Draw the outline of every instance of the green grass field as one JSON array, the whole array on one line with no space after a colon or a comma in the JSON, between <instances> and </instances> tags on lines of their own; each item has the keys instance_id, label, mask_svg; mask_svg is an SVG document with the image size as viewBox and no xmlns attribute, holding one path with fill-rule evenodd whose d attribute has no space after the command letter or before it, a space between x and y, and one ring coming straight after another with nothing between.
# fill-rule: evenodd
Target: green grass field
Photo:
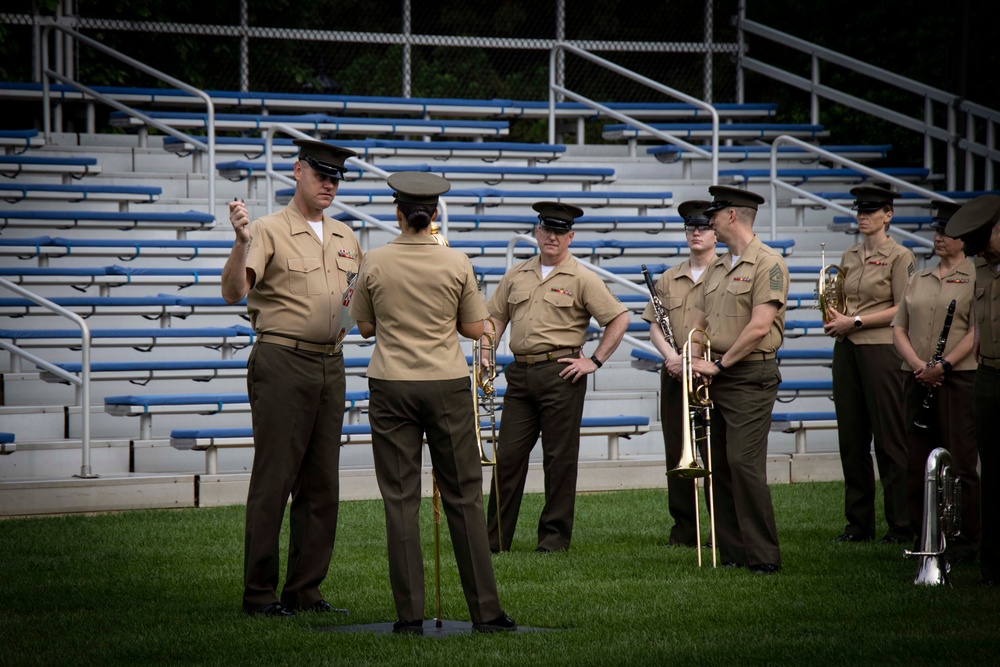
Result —
<instances>
[{"instance_id":1,"label":"green grass field","mask_svg":"<svg viewBox=\"0 0 1000 667\"><path fill-rule=\"evenodd\" d=\"M900 546L837 544L831 539L841 531L842 483L816 483L772 486L785 571L769 578L708 566L698 569L694 550L663 547L669 525L664 489L579 496L572 551L556 554L533 553L540 496L526 496L513 553L493 556L503 606L523 626L553 628L553 632L431 638L315 631L331 624L365 624L396 620L387 575L384 520L380 501L342 502L337 545L324 593L329 602L352 609L349 618L302 614L291 620L246 618L240 611L244 507L0 520L0 665L222 664L453 665L871 664L875 663L981 665L1000 663L1000 590L980 588L978 564L952 567L953 588L913 586L916 562L902 560ZM442 525L443 617L469 620L445 529ZM433 535L429 502L423 517L427 580L427 618L433 618Z\"/></svg>"}]
</instances>

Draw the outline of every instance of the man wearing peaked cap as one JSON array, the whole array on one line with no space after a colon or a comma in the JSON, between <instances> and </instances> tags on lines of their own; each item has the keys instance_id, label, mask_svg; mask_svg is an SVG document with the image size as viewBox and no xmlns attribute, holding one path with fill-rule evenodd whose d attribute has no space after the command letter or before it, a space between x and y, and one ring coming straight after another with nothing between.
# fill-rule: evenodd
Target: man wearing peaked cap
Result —
<instances>
[{"instance_id":1,"label":"man wearing peaked cap","mask_svg":"<svg viewBox=\"0 0 1000 667\"><path fill-rule=\"evenodd\" d=\"M341 180L346 171L345 160L351 157L357 157L356 152L317 140L294 139L292 143L300 148L299 160L304 162L320 174Z\"/></svg>"},{"instance_id":2,"label":"man wearing peaked cap","mask_svg":"<svg viewBox=\"0 0 1000 667\"><path fill-rule=\"evenodd\" d=\"M767 483L766 454L771 415L781 377L776 360L776 350L781 346L789 281L787 267L778 253L762 243L752 230L756 212L765 199L754 193L724 186L710 186L709 191L715 199L705 212L718 239L730 250L714 261L688 296L698 313L695 326L705 329L711 342L712 360L692 359L695 372L711 379L712 421L721 427L712 429L711 456L716 472L712 474L718 544L723 562L748 566L752 573L765 575L780 572L782 563L773 507Z\"/></svg>"},{"instance_id":3,"label":"man wearing peaked cap","mask_svg":"<svg viewBox=\"0 0 1000 667\"><path fill-rule=\"evenodd\" d=\"M252 221L243 202L231 201L229 215L236 239L222 272L222 296L231 304L246 298L249 317L257 336L247 366L247 386L253 421L254 455L246 512L243 609L247 614L276 617L291 616L297 610L328 612L336 610L323 599L319 587L326 576L333 550L339 503L339 457L346 383L340 340L342 304L363 253L351 228L323 213L335 198L346 160L354 152L313 140L294 140L301 152L294 166L296 189L291 202L282 210ZM281 523L291 493L289 564L280 598L278 594Z\"/></svg>"},{"instance_id":4,"label":"man wearing peaked cap","mask_svg":"<svg viewBox=\"0 0 1000 667\"><path fill-rule=\"evenodd\" d=\"M650 340L665 360L660 373L660 406L667 472L679 466L683 453L683 429L687 428L688 420L683 414L681 377L682 359L678 351L683 349L696 316L688 296L707 268L716 258L716 246L715 235L704 212L711 202L696 200L680 203L677 209L684 221L685 234L690 253L689 258L665 271L654 287L654 293L659 299L675 340L671 343L667 341L652 301L646 307L641 317L650 323ZM692 479L670 478L667 486L668 508L673 524L667 542L668 546L696 546L699 542L696 526L696 487ZM702 459L707 461L707 449L701 448Z\"/></svg>"},{"instance_id":5,"label":"man wearing peaked cap","mask_svg":"<svg viewBox=\"0 0 1000 667\"><path fill-rule=\"evenodd\" d=\"M977 197L960 208L947 223L946 233L964 241L966 254L977 256L975 280L975 339L973 351L978 361L973 387L976 440L980 461L981 485L981 540L980 561L983 584L991 586L1000 585L1000 472L1000 440L997 436L996 416L1000 410L1000 221L1000 196L990 194Z\"/></svg>"},{"instance_id":6,"label":"man wearing peaked cap","mask_svg":"<svg viewBox=\"0 0 1000 667\"><path fill-rule=\"evenodd\" d=\"M709 187L709 193L715 198L704 211L705 216L711 217L717 211L731 207L749 208L757 211L759 206L765 203L765 199L759 194L747 190L726 186L714 185Z\"/></svg>"},{"instance_id":7,"label":"man wearing peaked cap","mask_svg":"<svg viewBox=\"0 0 1000 667\"><path fill-rule=\"evenodd\" d=\"M583 210L573 205L556 202L543 201L533 204L532 208L539 213L539 226L546 229L565 232L570 232L576 218L583 216Z\"/></svg>"},{"instance_id":8,"label":"man wearing peaked cap","mask_svg":"<svg viewBox=\"0 0 1000 667\"><path fill-rule=\"evenodd\" d=\"M510 347L516 360L505 369L507 388L487 517L491 550L504 552L510 549L526 479L530 452L541 434L544 456L545 502L538 526L537 552L561 551L569 548L573 527L581 421L587 387L586 375L596 372L610 357L622 339L629 322L627 310L596 274L582 266L569 252L574 221L584 213L579 207L546 200L532 205L540 217L534 231L540 254L508 270L487 305L498 340L510 324ZM581 352L592 316L605 328L603 337L589 358Z\"/></svg>"}]
</instances>

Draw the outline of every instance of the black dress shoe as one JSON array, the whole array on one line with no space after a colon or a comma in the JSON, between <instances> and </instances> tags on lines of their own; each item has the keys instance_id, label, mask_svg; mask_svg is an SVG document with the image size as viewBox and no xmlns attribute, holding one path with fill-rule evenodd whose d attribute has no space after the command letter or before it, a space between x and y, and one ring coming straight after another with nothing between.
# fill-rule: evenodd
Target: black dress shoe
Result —
<instances>
[{"instance_id":1,"label":"black dress shoe","mask_svg":"<svg viewBox=\"0 0 1000 667\"><path fill-rule=\"evenodd\" d=\"M349 610L342 608L336 608L323 599L321 599L305 607L300 608L299 610L304 612L327 613L336 613L348 615L350 613Z\"/></svg>"},{"instance_id":2,"label":"black dress shoe","mask_svg":"<svg viewBox=\"0 0 1000 667\"><path fill-rule=\"evenodd\" d=\"M423 619L422 619L408 621L398 620L393 624L392 632L399 634L423 634Z\"/></svg>"},{"instance_id":3,"label":"black dress shoe","mask_svg":"<svg viewBox=\"0 0 1000 667\"><path fill-rule=\"evenodd\" d=\"M875 539L871 536L867 536L854 533L845 532L835 538L835 541L840 542L851 542L855 543L864 542L869 542Z\"/></svg>"},{"instance_id":4,"label":"black dress shoe","mask_svg":"<svg viewBox=\"0 0 1000 667\"><path fill-rule=\"evenodd\" d=\"M769 563L765 563L761 564L750 565L748 569L752 574L763 575L769 575L776 574L781 572L781 567L777 565Z\"/></svg>"},{"instance_id":5,"label":"black dress shoe","mask_svg":"<svg viewBox=\"0 0 1000 667\"><path fill-rule=\"evenodd\" d=\"M981 579L980 586L984 587L995 588L1000 586L1000 581L993 579Z\"/></svg>"},{"instance_id":6,"label":"black dress shoe","mask_svg":"<svg viewBox=\"0 0 1000 667\"><path fill-rule=\"evenodd\" d=\"M732 561L725 561L721 564L723 568L733 569L745 567L743 563Z\"/></svg>"},{"instance_id":7,"label":"black dress shoe","mask_svg":"<svg viewBox=\"0 0 1000 667\"><path fill-rule=\"evenodd\" d=\"M906 538L888 533L879 540L879 544L899 545L910 541L913 538L911 537Z\"/></svg>"},{"instance_id":8,"label":"black dress shoe","mask_svg":"<svg viewBox=\"0 0 1000 667\"><path fill-rule=\"evenodd\" d=\"M275 602L251 612L247 612L249 615L257 617L294 617L296 612L284 606L279 602Z\"/></svg>"},{"instance_id":9,"label":"black dress shoe","mask_svg":"<svg viewBox=\"0 0 1000 667\"><path fill-rule=\"evenodd\" d=\"M473 632L485 633L498 632L514 632L517 628L515 620L503 613L499 617L490 621L481 623L473 623L472 628Z\"/></svg>"}]
</instances>

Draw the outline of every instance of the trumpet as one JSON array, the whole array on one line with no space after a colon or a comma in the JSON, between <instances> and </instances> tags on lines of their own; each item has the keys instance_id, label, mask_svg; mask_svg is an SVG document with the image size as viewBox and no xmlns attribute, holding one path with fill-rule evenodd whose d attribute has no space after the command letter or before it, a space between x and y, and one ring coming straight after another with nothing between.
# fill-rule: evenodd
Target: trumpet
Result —
<instances>
[{"instance_id":1,"label":"trumpet","mask_svg":"<svg viewBox=\"0 0 1000 667\"><path fill-rule=\"evenodd\" d=\"M933 450L927 460L925 468L925 488L923 520L919 551L904 550L904 558L919 557L918 571L914 580L915 585L950 585L948 578L950 566L944 555L948 540L957 537L960 533L961 499L961 481L951 470L952 458L948 450L940 447Z\"/></svg>"},{"instance_id":2,"label":"trumpet","mask_svg":"<svg viewBox=\"0 0 1000 667\"><path fill-rule=\"evenodd\" d=\"M845 271L837 264L825 264L825 243L821 243L821 268L818 278L816 293L819 308L821 312L822 321L826 324L829 320L828 308L843 314L846 310L845 281Z\"/></svg>"},{"instance_id":3,"label":"trumpet","mask_svg":"<svg viewBox=\"0 0 1000 667\"><path fill-rule=\"evenodd\" d=\"M714 510L714 490L711 478L710 412L713 405L706 382L696 383L693 366L693 347L695 334L701 335L702 359L711 360L711 341L705 329L691 329L682 350L682 417L688 421L683 431L681 460L676 467L667 472L668 477L694 480L695 508L695 524L699 542L701 533L698 483L698 479L705 478L708 495L713 568L717 566L717 555ZM697 464L699 444L704 444L707 457L705 468ZM701 548L698 548L698 566L702 565Z\"/></svg>"}]
</instances>

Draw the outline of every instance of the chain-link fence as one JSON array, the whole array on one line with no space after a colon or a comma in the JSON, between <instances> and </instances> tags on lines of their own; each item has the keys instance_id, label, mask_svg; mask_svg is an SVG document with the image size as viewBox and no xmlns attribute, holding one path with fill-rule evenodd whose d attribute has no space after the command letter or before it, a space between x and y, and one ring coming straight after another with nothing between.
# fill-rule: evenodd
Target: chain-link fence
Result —
<instances>
[{"instance_id":1,"label":"chain-link fence","mask_svg":"<svg viewBox=\"0 0 1000 667\"><path fill-rule=\"evenodd\" d=\"M32 62L38 37L38 17L55 16L86 34L149 65L203 89L425 97L547 99L550 45L562 38L664 84L713 101L735 100L735 32L731 19L737 8L736 0L666 0L656 3L640 0L510 0L496 4L464 0L346 0L303 3L290 0L132 0L12 0L1 15L0 77L9 81L37 80L37 65ZM659 94L571 58L566 60L566 86L598 100L649 101ZM69 64L81 82L108 85L155 86L159 84L89 49L73 46Z\"/></svg>"}]
</instances>

